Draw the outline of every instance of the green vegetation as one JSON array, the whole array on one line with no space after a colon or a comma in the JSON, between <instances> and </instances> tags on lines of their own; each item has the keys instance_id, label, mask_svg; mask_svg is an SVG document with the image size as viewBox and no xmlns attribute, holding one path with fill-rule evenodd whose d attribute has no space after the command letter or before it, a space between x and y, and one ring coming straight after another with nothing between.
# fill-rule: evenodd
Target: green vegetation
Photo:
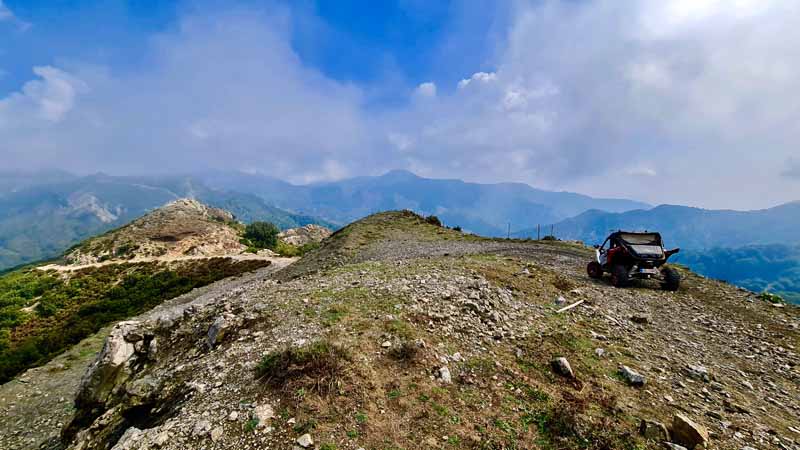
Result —
<instances>
[{"instance_id":1,"label":"green vegetation","mask_svg":"<svg viewBox=\"0 0 800 450\"><path fill-rule=\"evenodd\" d=\"M262 267L267 263L263 261L235 261L225 258L213 258L171 267L156 262L117 264L85 269L67 274L63 278L54 272L46 272L35 269L13 272L0 277L0 383L6 382L25 369L43 364L59 353L109 324L143 312L167 300L218 280Z\"/></svg>"},{"instance_id":2,"label":"green vegetation","mask_svg":"<svg viewBox=\"0 0 800 450\"><path fill-rule=\"evenodd\" d=\"M297 257L302 256L312 250L319 248L320 244L317 242L310 242L300 246L293 245L279 240L274 250L274 251L280 255L286 257Z\"/></svg>"},{"instance_id":3,"label":"green vegetation","mask_svg":"<svg viewBox=\"0 0 800 450\"><path fill-rule=\"evenodd\" d=\"M800 304L800 246L776 245L764 245L735 248L716 248L708 250L683 252L678 255L677 261L689 266L692 270L710 277L726 281L757 292L765 291L779 296L792 303Z\"/></svg>"},{"instance_id":4,"label":"green vegetation","mask_svg":"<svg viewBox=\"0 0 800 450\"><path fill-rule=\"evenodd\" d=\"M284 350L270 353L263 358L256 368L256 376L260 379L264 379L267 383L291 392L301 389L323 395L335 391L345 371L346 365L351 359L350 355L344 348L326 341L317 341L300 347L291 347Z\"/></svg>"},{"instance_id":5,"label":"green vegetation","mask_svg":"<svg viewBox=\"0 0 800 450\"><path fill-rule=\"evenodd\" d=\"M275 249L278 243L277 235L279 234L279 229L273 224L269 222L261 222L257 221L246 225L243 237L248 241L249 245L257 249Z\"/></svg>"}]
</instances>

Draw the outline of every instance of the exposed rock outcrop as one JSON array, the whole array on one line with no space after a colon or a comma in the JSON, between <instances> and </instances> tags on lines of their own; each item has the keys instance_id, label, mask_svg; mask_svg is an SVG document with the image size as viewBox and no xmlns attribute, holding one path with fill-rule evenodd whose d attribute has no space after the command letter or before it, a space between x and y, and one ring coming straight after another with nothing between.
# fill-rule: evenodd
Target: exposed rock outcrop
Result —
<instances>
[{"instance_id":1,"label":"exposed rock outcrop","mask_svg":"<svg viewBox=\"0 0 800 450\"><path fill-rule=\"evenodd\" d=\"M302 246L311 243L319 243L324 239L331 235L331 231L325 227L313 224L309 224L302 227L294 228L283 231L278 236L279 239L285 243L297 246Z\"/></svg>"},{"instance_id":2,"label":"exposed rock outcrop","mask_svg":"<svg viewBox=\"0 0 800 450\"><path fill-rule=\"evenodd\" d=\"M133 260L156 257L164 259L191 256L224 256L242 253L246 247L240 243L240 232L232 214L224 210L207 206L193 199L179 199L149 213L125 226L87 241L65 255L65 260L71 264L80 265L91 264L109 260Z\"/></svg>"}]
</instances>

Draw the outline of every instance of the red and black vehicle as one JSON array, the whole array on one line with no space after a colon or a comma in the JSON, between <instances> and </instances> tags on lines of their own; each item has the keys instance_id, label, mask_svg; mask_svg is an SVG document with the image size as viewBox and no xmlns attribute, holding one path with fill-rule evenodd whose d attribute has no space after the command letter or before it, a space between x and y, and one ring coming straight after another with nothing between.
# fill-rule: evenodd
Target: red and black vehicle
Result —
<instances>
[{"instance_id":1,"label":"red and black vehicle","mask_svg":"<svg viewBox=\"0 0 800 450\"><path fill-rule=\"evenodd\" d=\"M678 253L680 249L664 250L661 234L654 232L639 232L617 231L608 236L602 245L596 246L596 260L589 263L586 271L591 278L601 279L605 273L609 273L611 277L611 284L616 287L623 287L629 284L632 279L659 279L664 290L677 291L680 285L680 275L676 270L665 265L670 256Z\"/></svg>"}]
</instances>

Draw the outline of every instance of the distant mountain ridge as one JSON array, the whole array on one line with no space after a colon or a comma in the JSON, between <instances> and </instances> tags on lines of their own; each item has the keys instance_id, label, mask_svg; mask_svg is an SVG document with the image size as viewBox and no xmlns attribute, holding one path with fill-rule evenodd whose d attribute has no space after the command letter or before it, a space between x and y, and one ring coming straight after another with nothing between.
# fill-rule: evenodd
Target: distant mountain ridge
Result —
<instances>
[{"instance_id":1,"label":"distant mountain ridge","mask_svg":"<svg viewBox=\"0 0 800 450\"><path fill-rule=\"evenodd\" d=\"M66 181L52 182L48 179L37 185L34 180L27 182L26 188L0 193L0 270L27 263L57 256L71 246L87 238L122 225L152 210L180 198L194 198L211 206L231 211L239 221L248 222L259 220L269 221L284 229L316 224L331 227L330 222L299 214L294 214L271 205L256 195L210 189L195 179L184 177L120 177L98 174L84 177L70 177Z\"/></svg>"},{"instance_id":2,"label":"distant mountain ridge","mask_svg":"<svg viewBox=\"0 0 800 450\"><path fill-rule=\"evenodd\" d=\"M580 240L589 243L600 243L613 230L623 229L660 231L668 244L686 248L701 249L720 247L736 247L753 245L800 243L800 202L791 202L771 208L751 211L711 210L691 207L671 205L663 205L647 210L636 210L619 213L591 210L554 224L556 234L559 238ZM523 236L535 236L535 230L527 230L519 234Z\"/></svg>"},{"instance_id":3,"label":"distant mountain ridge","mask_svg":"<svg viewBox=\"0 0 800 450\"><path fill-rule=\"evenodd\" d=\"M380 211L408 209L427 215L434 214L451 226L459 226L466 230L489 236L506 236L508 223L515 229L556 222L592 209L618 212L651 207L645 203L622 199L602 199L574 193L545 191L520 183L479 184L452 179L432 179L420 177L408 171L395 170L380 176L364 176L337 181L298 186L266 176L231 172L213 172L196 175L208 185L220 189L249 192L259 196L279 207L326 219L342 225Z\"/></svg>"}]
</instances>

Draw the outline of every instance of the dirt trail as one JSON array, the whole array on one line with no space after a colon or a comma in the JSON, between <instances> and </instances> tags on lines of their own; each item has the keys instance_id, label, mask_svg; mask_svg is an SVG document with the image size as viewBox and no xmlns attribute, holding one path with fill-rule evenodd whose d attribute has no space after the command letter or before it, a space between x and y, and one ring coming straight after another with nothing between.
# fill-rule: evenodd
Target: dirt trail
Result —
<instances>
[{"instance_id":1,"label":"dirt trail","mask_svg":"<svg viewBox=\"0 0 800 450\"><path fill-rule=\"evenodd\" d=\"M39 270L45 271L54 270L60 272L70 272L90 268L102 267L115 264L130 263L163 262L167 263L218 258L228 258L236 261L257 260L269 261L281 268L297 260L297 258L289 258L269 256L262 256L254 254L236 254L234 255L208 256L173 256L151 257L141 257L125 260L111 260L95 263L76 265L72 265L50 264L36 267Z\"/></svg>"}]
</instances>

